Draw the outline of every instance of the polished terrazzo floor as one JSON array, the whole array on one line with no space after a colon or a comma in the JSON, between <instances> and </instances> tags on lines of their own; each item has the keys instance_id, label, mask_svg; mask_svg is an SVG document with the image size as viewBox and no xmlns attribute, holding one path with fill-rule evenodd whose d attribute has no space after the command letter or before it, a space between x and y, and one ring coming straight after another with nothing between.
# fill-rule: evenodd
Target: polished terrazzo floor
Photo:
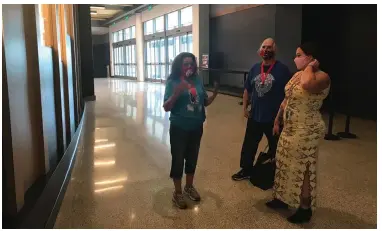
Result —
<instances>
[{"instance_id":1,"label":"polished terrazzo floor","mask_svg":"<svg viewBox=\"0 0 382 231\"><path fill-rule=\"evenodd\" d=\"M75 164L68 187L55 224L55 228L300 228L286 222L284 218L287 214L281 214L268 210L263 204L271 198L271 191L263 191L252 186L248 181L234 182L230 178L233 173L238 170L240 150L245 129L245 124L238 98L223 95L219 95L213 104L207 110L207 119L201 146L196 178L196 186L202 195L202 201L198 204L190 202L191 208L185 211L175 208L171 203L172 183L168 176L171 160L169 150L169 114L163 111L162 104L164 85L156 83L139 83L132 81L113 79L96 79L95 84L97 101L88 103L83 132L80 141ZM355 140L323 141L319 157L318 178L318 208L311 223L302 228L376 228L377 218L377 143L376 122L354 119L352 123L352 131L361 138ZM343 131L344 120L343 116L337 116L334 126L335 131ZM265 146L265 137L260 146L259 150Z\"/></svg>"}]
</instances>

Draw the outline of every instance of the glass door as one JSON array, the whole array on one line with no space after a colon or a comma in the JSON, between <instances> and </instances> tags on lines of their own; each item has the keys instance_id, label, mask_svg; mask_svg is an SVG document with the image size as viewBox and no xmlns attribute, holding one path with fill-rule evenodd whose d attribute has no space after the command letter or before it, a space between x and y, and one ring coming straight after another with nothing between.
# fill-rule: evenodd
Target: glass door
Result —
<instances>
[{"instance_id":1,"label":"glass door","mask_svg":"<svg viewBox=\"0 0 382 231\"><path fill-rule=\"evenodd\" d=\"M136 56L135 58L136 52L136 45L127 45L129 46L124 46L125 56L125 64L126 76L131 77L136 77Z\"/></svg>"},{"instance_id":2,"label":"glass door","mask_svg":"<svg viewBox=\"0 0 382 231\"><path fill-rule=\"evenodd\" d=\"M182 52L188 52L192 53L193 47L192 35L193 34L189 33L187 34L176 36L172 36L167 38L167 42L168 56L166 62L167 69L169 75L171 72L171 66L173 61L178 54Z\"/></svg>"},{"instance_id":3,"label":"glass door","mask_svg":"<svg viewBox=\"0 0 382 231\"><path fill-rule=\"evenodd\" d=\"M164 43L165 41L162 37L162 39L147 41L146 44L146 64L145 62L146 70L146 78L151 80L158 81L163 81L166 79L165 62L165 45Z\"/></svg>"}]
</instances>

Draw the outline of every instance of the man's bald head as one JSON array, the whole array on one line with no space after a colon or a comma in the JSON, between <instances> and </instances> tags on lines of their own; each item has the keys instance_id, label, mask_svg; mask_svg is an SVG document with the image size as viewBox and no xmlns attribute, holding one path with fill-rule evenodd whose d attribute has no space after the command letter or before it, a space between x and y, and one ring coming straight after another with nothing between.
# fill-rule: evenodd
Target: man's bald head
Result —
<instances>
[{"instance_id":1,"label":"man's bald head","mask_svg":"<svg viewBox=\"0 0 382 231\"><path fill-rule=\"evenodd\" d=\"M259 49L259 51L264 50L271 50L275 52L276 52L276 44L274 39L272 38L266 38L262 43Z\"/></svg>"},{"instance_id":2,"label":"man's bald head","mask_svg":"<svg viewBox=\"0 0 382 231\"><path fill-rule=\"evenodd\" d=\"M267 56L269 57L269 54L271 57L269 58L273 59L276 54L276 44L273 38L268 38L264 40L261 45L258 52L259 52L259 54L264 60L268 59Z\"/></svg>"}]
</instances>

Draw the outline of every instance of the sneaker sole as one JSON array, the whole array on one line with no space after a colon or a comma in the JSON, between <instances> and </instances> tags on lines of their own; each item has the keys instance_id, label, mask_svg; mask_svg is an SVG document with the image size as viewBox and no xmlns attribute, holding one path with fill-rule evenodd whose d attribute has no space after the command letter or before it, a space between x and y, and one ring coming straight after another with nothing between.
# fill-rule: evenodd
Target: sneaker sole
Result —
<instances>
[{"instance_id":1,"label":"sneaker sole","mask_svg":"<svg viewBox=\"0 0 382 231\"><path fill-rule=\"evenodd\" d=\"M250 176L245 176L247 177L237 178L232 177L232 180L237 181L247 180L250 179Z\"/></svg>"},{"instance_id":2,"label":"sneaker sole","mask_svg":"<svg viewBox=\"0 0 382 231\"><path fill-rule=\"evenodd\" d=\"M183 207L178 204L173 198L172 200L173 204L180 209L187 209L187 206Z\"/></svg>"}]
</instances>

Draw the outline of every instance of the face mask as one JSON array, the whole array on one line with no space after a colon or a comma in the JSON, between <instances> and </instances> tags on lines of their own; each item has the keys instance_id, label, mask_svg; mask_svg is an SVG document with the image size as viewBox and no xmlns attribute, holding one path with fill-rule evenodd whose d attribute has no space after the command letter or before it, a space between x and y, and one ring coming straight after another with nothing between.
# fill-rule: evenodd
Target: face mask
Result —
<instances>
[{"instance_id":1,"label":"face mask","mask_svg":"<svg viewBox=\"0 0 382 231\"><path fill-rule=\"evenodd\" d=\"M274 51L265 50L261 50L260 55L264 60L269 60L273 58L274 56Z\"/></svg>"},{"instance_id":2,"label":"face mask","mask_svg":"<svg viewBox=\"0 0 382 231\"><path fill-rule=\"evenodd\" d=\"M308 65L310 61L308 57L304 56L299 56L301 57L296 57L294 60L295 63L298 70L302 70Z\"/></svg>"},{"instance_id":3,"label":"face mask","mask_svg":"<svg viewBox=\"0 0 382 231\"><path fill-rule=\"evenodd\" d=\"M190 67L183 66L182 69L182 76L186 78L187 78L193 75L194 73L194 68L192 66Z\"/></svg>"}]
</instances>

